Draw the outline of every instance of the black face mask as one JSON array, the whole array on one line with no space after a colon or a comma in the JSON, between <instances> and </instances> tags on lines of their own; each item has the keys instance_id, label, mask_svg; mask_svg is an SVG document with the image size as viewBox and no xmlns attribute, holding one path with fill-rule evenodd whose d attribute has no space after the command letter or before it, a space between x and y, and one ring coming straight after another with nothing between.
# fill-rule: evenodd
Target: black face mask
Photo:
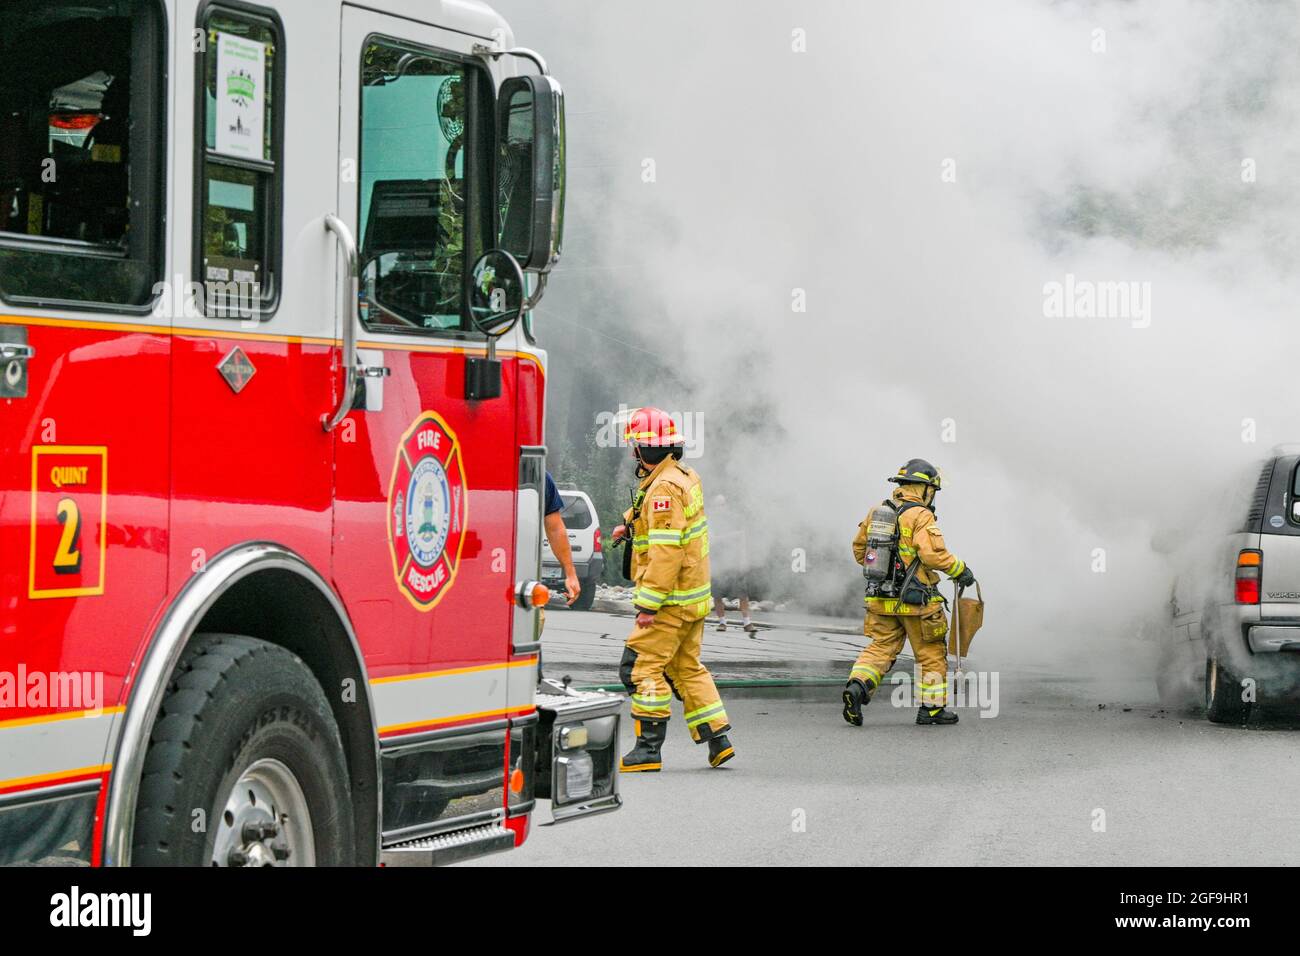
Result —
<instances>
[{"instance_id":1,"label":"black face mask","mask_svg":"<svg viewBox=\"0 0 1300 956\"><path fill-rule=\"evenodd\" d=\"M634 454L636 465L635 473L637 478L642 480L649 476L652 471L654 466L648 465L642 458L638 450Z\"/></svg>"}]
</instances>

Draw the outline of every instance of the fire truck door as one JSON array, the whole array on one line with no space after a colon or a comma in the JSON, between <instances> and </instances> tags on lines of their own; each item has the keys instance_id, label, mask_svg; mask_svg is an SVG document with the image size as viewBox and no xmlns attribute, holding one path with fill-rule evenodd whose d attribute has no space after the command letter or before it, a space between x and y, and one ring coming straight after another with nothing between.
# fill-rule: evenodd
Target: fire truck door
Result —
<instances>
[{"instance_id":1,"label":"fire truck door","mask_svg":"<svg viewBox=\"0 0 1300 956\"><path fill-rule=\"evenodd\" d=\"M339 321L352 324L358 341L359 384L354 406L334 429L336 464L334 579L357 630L369 667L383 737L499 719L508 712L507 667L511 610L507 602L517 480L514 395L472 404L464 399L465 351L480 351L482 338L470 330L463 302L467 264L484 246L492 223L489 183L492 106L492 78L471 52L473 37L345 5L342 16L338 211L358 246L359 296Z\"/></svg>"}]
</instances>

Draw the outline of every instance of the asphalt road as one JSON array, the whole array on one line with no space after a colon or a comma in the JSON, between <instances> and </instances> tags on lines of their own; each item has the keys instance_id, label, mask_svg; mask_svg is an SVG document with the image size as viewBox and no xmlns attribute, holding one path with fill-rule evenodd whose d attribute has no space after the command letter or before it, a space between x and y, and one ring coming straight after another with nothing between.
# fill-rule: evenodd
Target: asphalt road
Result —
<instances>
[{"instance_id":1,"label":"asphalt road","mask_svg":"<svg viewBox=\"0 0 1300 956\"><path fill-rule=\"evenodd\" d=\"M716 632L716 619L709 618L704 635L704 660L719 679L769 679L785 677L813 677L845 674L863 643L861 621L790 613L755 614L755 624L761 629L753 636L743 631L738 614L730 612L727 632ZM625 608L577 612L559 608L548 608L543 639L543 655L546 674L553 677L572 676L577 685L618 683L618 667L626 637L633 628L630 602Z\"/></svg>"},{"instance_id":2,"label":"asphalt road","mask_svg":"<svg viewBox=\"0 0 1300 956\"><path fill-rule=\"evenodd\" d=\"M663 773L621 776L624 809L601 817L534 829L524 848L470 864L515 866L580 864L640 865L775 864L913 865L980 864L1190 864L1300 864L1300 757L1296 730L1275 723L1257 729L1221 728L1195 715L1162 712L1149 679L1090 681L1037 671L1000 674L997 717L981 719L975 706L959 710L962 722L953 727L915 727L913 707L893 707L879 695L866 712L866 726L853 729L840 718L837 690L826 687L790 692L732 690L725 693L738 757L723 769L708 769L703 748L690 744L679 711L671 725ZM624 721L625 747L631 745L630 721Z\"/></svg>"}]
</instances>

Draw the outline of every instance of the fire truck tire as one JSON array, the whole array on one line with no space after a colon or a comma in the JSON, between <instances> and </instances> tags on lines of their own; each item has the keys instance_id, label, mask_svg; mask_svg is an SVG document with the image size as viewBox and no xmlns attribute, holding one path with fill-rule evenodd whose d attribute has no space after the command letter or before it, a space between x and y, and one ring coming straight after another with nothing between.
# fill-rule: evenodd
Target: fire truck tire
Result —
<instances>
[{"instance_id":1,"label":"fire truck tire","mask_svg":"<svg viewBox=\"0 0 1300 956\"><path fill-rule=\"evenodd\" d=\"M356 861L355 837L344 753L338 728L322 689L302 660L286 649L251 637L226 634L196 634L172 677L153 728L145 760L135 818L132 859L134 865L220 866L231 865L353 865Z\"/></svg>"}]
</instances>

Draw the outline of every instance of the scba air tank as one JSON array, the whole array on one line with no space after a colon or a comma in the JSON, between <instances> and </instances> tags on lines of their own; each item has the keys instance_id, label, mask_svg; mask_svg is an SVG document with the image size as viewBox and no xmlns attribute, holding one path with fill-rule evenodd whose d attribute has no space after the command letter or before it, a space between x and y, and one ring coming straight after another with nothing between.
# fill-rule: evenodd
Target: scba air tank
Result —
<instances>
[{"instance_id":1,"label":"scba air tank","mask_svg":"<svg viewBox=\"0 0 1300 956\"><path fill-rule=\"evenodd\" d=\"M892 508L883 505L874 509L871 514L863 563L864 574L869 592L875 592L892 579L897 541L897 514Z\"/></svg>"}]
</instances>

